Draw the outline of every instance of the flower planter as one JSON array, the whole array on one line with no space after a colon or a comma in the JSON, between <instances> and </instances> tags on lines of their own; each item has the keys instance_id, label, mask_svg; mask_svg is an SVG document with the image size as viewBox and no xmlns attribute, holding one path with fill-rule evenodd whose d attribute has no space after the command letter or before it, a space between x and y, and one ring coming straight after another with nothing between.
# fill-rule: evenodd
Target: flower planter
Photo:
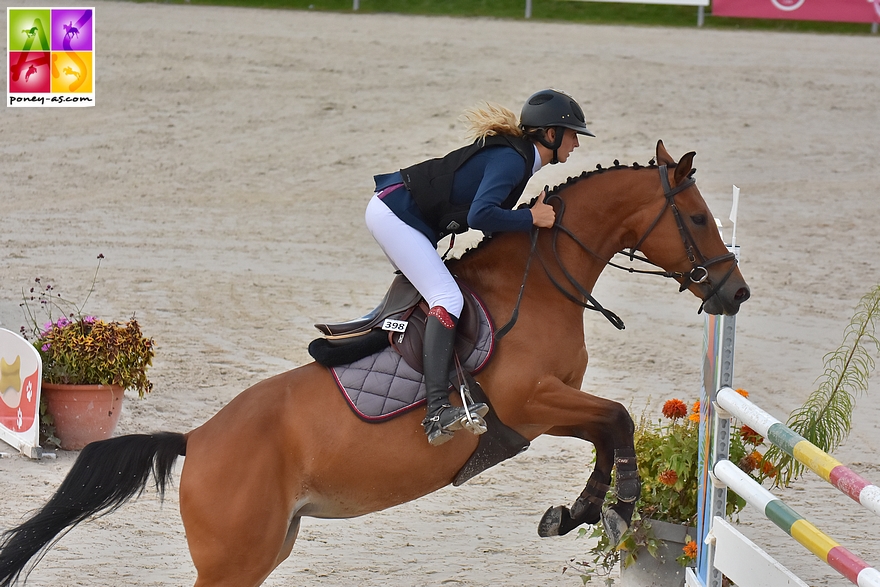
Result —
<instances>
[{"instance_id":1,"label":"flower planter","mask_svg":"<svg viewBox=\"0 0 880 587\"><path fill-rule=\"evenodd\" d=\"M635 562L624 569L621 561L620 584L624 587L683 587L685 579L685 569L676 561L676 557L680 556L688 535L693 539L696 535L696 528L655 520L649 520L654 537L662 543L655 558L645 548L641 548L636 552L637 558Z\"/></svg>"},{"instance_id":2,"label":"flower planter","mask_svg":"<svg viewBox=\"0 0 880 587\"><path fill-rule=\"evenodd\" d=\"M62 450L79 450L85 447L88 443L109 438L114 431L121 414L124 395L124 390L121 386L107 385L78 385L52 384L44 382L41 387L42 397L46 402L47 410L54 420L55 434L60 441Z\"/></svg>"}]
</instances>

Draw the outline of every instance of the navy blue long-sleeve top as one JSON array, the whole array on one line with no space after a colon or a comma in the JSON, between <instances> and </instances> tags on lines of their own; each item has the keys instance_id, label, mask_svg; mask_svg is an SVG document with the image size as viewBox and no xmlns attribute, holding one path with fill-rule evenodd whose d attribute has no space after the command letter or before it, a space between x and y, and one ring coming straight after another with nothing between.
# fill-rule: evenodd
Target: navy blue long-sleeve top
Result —
<instances>
[{"instance_id":1,"label":"navy blue long-sleeve top","mask_svg":"<svg viewBox=\"0 0 880 587\"><path fill-rule=\"evenodd\" d=\"M494 146L479 151L460 167L454 174L451 200L453 204L471 203L467 219L469 227L488 234L505 231L530 231L532 224L532 218L530 209L511 210L501 206L517 185L524 179L525 173L522 156L512 147ZM403 186L383 196L383 200L398 217L424 234L436 246L438 239L438 230L428 226L409 191ZM377 191L402 182L401 174L397 172L375 177Z\"/></svg>"}]
</instances>

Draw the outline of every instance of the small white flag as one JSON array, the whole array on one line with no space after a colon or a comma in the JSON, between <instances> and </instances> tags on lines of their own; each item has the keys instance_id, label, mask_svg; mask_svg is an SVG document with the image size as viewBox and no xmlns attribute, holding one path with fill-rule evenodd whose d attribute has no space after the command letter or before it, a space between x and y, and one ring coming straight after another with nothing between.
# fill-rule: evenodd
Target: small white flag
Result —
<instances>
[{"instance_id":1,"label":"small white flag","mask_svg":"<svg viewBox=\"0 0 880 587\"><path fill-rule=\"evenodd\" d=\"M731 240L731 246L735 246L736 221L738 208L738 204L740 189L735 185L733 185L732 200L732 206L729 218L733 225L732 229Z\"/></svg>"}]
</instances>

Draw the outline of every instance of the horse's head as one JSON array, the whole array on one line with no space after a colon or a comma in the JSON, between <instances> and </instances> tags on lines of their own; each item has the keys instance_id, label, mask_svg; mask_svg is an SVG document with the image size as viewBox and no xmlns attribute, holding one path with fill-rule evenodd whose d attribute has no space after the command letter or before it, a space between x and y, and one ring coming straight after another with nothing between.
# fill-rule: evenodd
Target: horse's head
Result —
<instances>
[{"instance_id":1,"label":"horse's head","mask_svg":"<svg viewBox=\"0 0 880 587\"><path fill-rule=\"evenodd\" d=\"M704 301L702 309L712 314L736 315L741 304L749 298L750 291L737 265L737 260L723 242L712 215L694 182L692 164L695 152L687 153L676 163L667 152L661 140L657 142L656 161L659 168L655 204L647 207L656 212L640 215L643 224L633 232L642 236L630 248L641 250L650 261L664 268L681 284L681 291L687 289Z\"/></svg>"}]
</instances>

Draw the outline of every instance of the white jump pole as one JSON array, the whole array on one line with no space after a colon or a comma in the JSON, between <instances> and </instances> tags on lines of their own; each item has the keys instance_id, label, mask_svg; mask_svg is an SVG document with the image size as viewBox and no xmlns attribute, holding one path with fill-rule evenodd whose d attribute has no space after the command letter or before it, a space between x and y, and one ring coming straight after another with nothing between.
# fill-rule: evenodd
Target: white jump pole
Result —
<instances>
[{"instance_id":1,"label":"white jump pole","mask_svg":"<svg viewBox=\"0 0 880 587\"><path fill-rule=\"evenodd\" d=\"M862 477L785 425L777 419L728 387L717 391L717 402L719 407L742 422L846 495L876 515L880 517L880 487Z\"/></svg>"},{"instance_id":2,"label":"white jump pole","mask_svg":"<svg viewBox=\"0 0 880 587\"><path fill-rule=\"evenodd\" d=\"M736 465L727 460L722 460L715 464L713 473L718 480L727 485L777 526L812 553L859 587L880 587L880 573L819 529L759 484Z\"/></svg>"}]
</instances>

